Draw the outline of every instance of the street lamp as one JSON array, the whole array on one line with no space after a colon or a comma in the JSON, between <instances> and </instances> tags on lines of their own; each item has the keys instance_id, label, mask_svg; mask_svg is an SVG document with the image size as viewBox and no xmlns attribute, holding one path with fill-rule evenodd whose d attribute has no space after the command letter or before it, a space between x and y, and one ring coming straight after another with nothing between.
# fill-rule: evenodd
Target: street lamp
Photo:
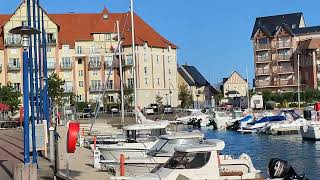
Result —
<instances>
[{"instance_id":1,"label":"street lamp","mask_svg":"<svg viewBox=\"0 0 320 180\"><path fill-rule=\"evenodd\" d=\"M9 33L13 34L17 34L22 36L23 57L23 96L24 116L24 164L30 163L29 138L29 102L28 104L29 99L29 95L28 72L29 68L28 61L29 59L27 49L29 48L30 44L30 40L31 34L38 34L41 32L40 31L34 28L26 26L19 26L21 27L17 27L10 30ZM33 143L35 143L35 135L32 136ZM32 126L32 132L36 132L34 130L35 126ZM35 114L31 114L32 117Z\"/></svg>"}]
</instances>

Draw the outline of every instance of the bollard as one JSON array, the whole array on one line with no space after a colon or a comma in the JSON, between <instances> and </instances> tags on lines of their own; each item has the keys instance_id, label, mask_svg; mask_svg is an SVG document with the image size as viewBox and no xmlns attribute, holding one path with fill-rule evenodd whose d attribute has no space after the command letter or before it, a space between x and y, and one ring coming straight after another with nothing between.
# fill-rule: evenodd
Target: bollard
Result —
<instances>
[{"instance_id":1,"label":"bollard","mask_svg":"<svg viewBox=\"0 0 320 180\"><path fill-rule=\"evenodd\" d=\"M51 126L49 129L49 134L50 142L49 147L50 145L50 162L54 162L54 128Z\"/></svg>"},{"instance_id":2,"label":"bollard","mask_svg":"<svg viewBox=\"0 0 320 180\"><path fill-rule=\"evenodd\" d=\"M122 154L120 154L120 176L124 176L125 174L124 161L125 163L125 156Z\"/></svg>"},{"instance_id":3,"label":"bollard","mask_svg":"<svg viewBox=\"0 0 320 180\"><path fill-rule=\"evenodd\" d=\"M96 136L94 136L94 150L96 150Z\"/></svg>"},{"instance_id":4,"label":"bollard","mask_svg":"<svg viewBox=\"0 0 320 180\"><path fill-rule=\"evenodd\" d=\"M86 135L84 133L84 128L82 128L82 136Z\"/></svg>"},{"instance_id":5,"label":"bollard","mask_svg":"<svg viewBox=\"0 0 320 180\"><path fill-rule=\"evenodd\" d=\"M94 168L99 169L99 171L101 167L100 160L100 156L101 154L99 150L94 150L94 155L93 153L94 158L93 156L94 163L93 161Z\"/></svg>"}]
</instances>

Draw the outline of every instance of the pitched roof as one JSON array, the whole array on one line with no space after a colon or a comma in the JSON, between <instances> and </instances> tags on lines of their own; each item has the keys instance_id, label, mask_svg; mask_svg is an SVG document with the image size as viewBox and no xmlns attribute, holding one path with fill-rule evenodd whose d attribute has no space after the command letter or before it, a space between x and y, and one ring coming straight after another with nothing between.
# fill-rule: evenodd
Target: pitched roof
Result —
<instances>
[{"instance_id":1,"label":"pitched roof","mask_svg":"<svg viewBox=\"0 0 320 180\"><path fill-rule=\"evenodd\" d=\"M72 49L76 41L80 41L93 40L93 33L116 33L116 21L119 20L120 26L120 31L122 31L123 43L124 46L132 46L131 35L131 20L129 12L123 13L109 13L105 7L101 13L92 13L80 14L76 13L68 14L47 14L59 27L59 32L58 34L59 38L58 41L60 48L62 44L69 44ZM149 46L154 47L168 48L169 44L174 50L177 46L166 39L157 32L149 25L141 19L138 15L134 14L135 28L135 44L140 45L147 43ZM5 17L9 16L11 15L0 15L0 27L2 27L9 19ZM104 18L104 14L108 14L108 18ZM0 44L1 49L1 45L2 41ZM2 21L5 23L1 23Z\"/></svg>"},{"instance_id":2,"label":"pitched roof","mask_svg":"<svg viewBox=\"0 0 320 180\"><path fill-rule=\"evenodd\" d=\"M183 69L179 67L177 70L178 72L182 77L188 84L190 86L195 86L195 84L193 80L191 79L190 78Z\"/></svg>"},{"instance_id":3,"label":"pitched roof","mask_svg":"<svg viewBox=\"0 0 320 180\"><path fill-rule=\"evenodd\" d=\"M229 77L227 78L223 78L223 84L227 83L235 73L238 77L240 77L240 79L246 82L247 82L247 79L243 78L240 73L236 72L238 71L233 71Z\"/></svg>"},{"instance_id":4,"label":"pitched roof","mask_svg":"<svg viewBox=\"0 0 320 180\"><path fill-rule=\"evenodd\" d=\"M279 15L263 17L257 17L255 23L252 33L251 38L252 39L259 28L262 26L268 30L271 34L274 34L279 26L281 26L284 24L291 28L293 25L299 28L300 22L303 17L303 15L300 11L299 13L295 13Z\"/></svg>"},{"instance_id":5,"label":"pitched roof","mask_svg":"<svg viewBox=\"0 0 320 180\"><path fill-rule=\"evenodd\" d=\"M308 27L302 28L292 29L293 33L297 35L302 34L307 34L311 33L320 32L320 26L311 26L313 27Z\"/></svg>"},{"instance_id":6,"label":"pitched roof","mask_svg":"<svg viewBox=\"0 0 320 180\"><path fill-rule=\"evenodd\" d=\"M1 27L9 20L11 16L12 15L0 15L0 27ZM0 49L3 49L4 47L4 38L3 34L2 30L3 32L2 28L0 28Z\"/></svg>"},{"instance_id":7,"label":"pitched roof","mask_svg":"<svg viewBox=\"0 0 320 180\"><path fill-rule=\"evenodd\" d=\"M194 66L182 65L181 67L192 77L194 82L196 86L206 86L210 84L201 74Z\"/></svg>"}]
</instances>

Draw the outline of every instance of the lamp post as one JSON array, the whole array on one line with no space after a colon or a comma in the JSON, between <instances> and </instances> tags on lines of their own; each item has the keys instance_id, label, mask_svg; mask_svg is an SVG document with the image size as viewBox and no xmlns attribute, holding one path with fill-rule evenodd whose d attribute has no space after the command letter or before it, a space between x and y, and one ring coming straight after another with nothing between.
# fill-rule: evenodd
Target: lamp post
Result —
<instances>
[{"instance_id":1,"label":"lamp post","mask_svg":"<svg viewBox=\"0 0 320 180\"><path fill-rule=\"evenodd\" d=\"M28 51L27 51L30 45L30 42L31 34L36 34L41 33L36 29L31 27L25 26L19 26L21 27L17 27L10 30L9 33L13 34L17 34L22 36L23 57L23 96L24 116L24 162L25 164L30 163L29 140L29 87L28 78L29 74L28 73L29 68L33 68L28 66L29 62L28 64L29 59L28 55ZM36 139L32 139L34 144ZM32 129L35 129L34 125L33 127L32 125ZM32 117L35 114L31 114Z\"/></svg>"}]
</instances>

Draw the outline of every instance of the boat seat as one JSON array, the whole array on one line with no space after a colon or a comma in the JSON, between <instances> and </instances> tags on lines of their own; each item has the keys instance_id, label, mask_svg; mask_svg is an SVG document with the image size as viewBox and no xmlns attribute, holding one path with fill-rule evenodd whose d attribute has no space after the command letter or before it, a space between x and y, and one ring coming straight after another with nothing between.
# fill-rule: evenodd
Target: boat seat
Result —
<instances>
[{"instance_id":1,"label":"boat seat","mask_svg":"<svg viewBox=\"0 0 320 180\"><path fill-rule=\"evenodd\" d=\"M228 172L226 171L222 171L221 173L220 171L220 176L242 176L243 174L243 172L239 171L232 171Z\"/></svg>"}]
</instances>

